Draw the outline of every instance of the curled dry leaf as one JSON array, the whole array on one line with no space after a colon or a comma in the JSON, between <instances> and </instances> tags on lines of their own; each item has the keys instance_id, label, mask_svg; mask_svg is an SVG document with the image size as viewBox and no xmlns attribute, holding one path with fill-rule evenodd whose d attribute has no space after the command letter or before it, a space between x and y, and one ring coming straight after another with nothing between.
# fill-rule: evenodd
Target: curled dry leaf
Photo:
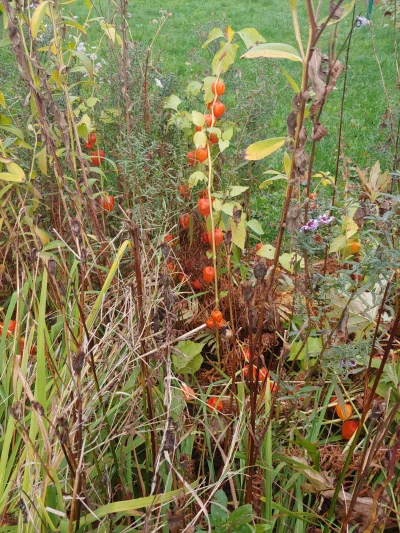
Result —
<instances>
[{"instance_id":1,"label":"curled dry leaf","mask_svg":"<svg viewBox=\"0 0 400 533\"><path fill-rule=\"evenodd\" d=\"M338 3L333 0L330 0L329 15L333 20L338 20L342 17L344 9L343 7L338 5Z\"/></svg>"},{"instance_id":2,"label":"curled dry leaf","mask_svg":"<svg viewBox=\"0 0 400 533\"><path fill-rule=\"evenodd\" d=\"M289 232L293 232L299 230L302 225L301 214L301 208L300 204L296 203L296 204L291 205L288 210L286 222L286 228Z\"/></svg>"},{"instance_id":3,"label":"curled dry leaf","mask_svg":"<svg viewBox=\"0 0 400 533\"><path fill-rule=\"evenodd\" d=\"M314 126L313 134L312 139L316 141L320 141L323 137L327 135L328 131L327 130L323 124L319 122L316 122Z\"/></svg>"}]
</instances>

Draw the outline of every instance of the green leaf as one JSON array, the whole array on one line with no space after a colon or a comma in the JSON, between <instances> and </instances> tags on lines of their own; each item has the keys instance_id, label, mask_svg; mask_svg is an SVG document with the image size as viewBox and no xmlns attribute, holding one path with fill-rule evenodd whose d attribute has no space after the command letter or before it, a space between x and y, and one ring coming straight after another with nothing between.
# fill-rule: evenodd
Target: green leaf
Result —
<instances>
[{"instance_id":1,"label":"green leaf","mask_svg":"<svg viewBox=\"0 0 400 533\"><path fill-rule=\"evenodd\" d=\"M99 99L95 97L89 97L86 101L86 105L89 107L94 107L99 101Z\"/></svg>"},{"instance_id":2,"label":"green leaf","mask_svg":"<svg viewBox=\"0 0 400 533\"><path fill-rule=\"evenodd\" d=\"M218 200L215 200L213 205L214 205L215 212L216 211L221 211L225 213L230 216L233 216L233 211L235 207L239 209L241 208L241 207L240 203L236 202L226 202L221 205L220 209L218 209L219 205L218 204Z\"/></svg>"},{"instance_id":3,"label":"green leaf","mask_svg":"<svg viewBox=\"0 0 400 533\"><path fill-rule=\"evenodd\" d=\"M293 273L295 269L295 264L299 262L300 260L300 266L304 266L304 260L298 254L294 253L290 254L291 253L285 253L279 256L279 262L283 267L284 268L290 272Z\"/></svg>"},{"instance_id":4,"label":"green leaf","mask_svg":"<svg viewBox=\"0 0 400 533\"><path fill-rule=\"evenodd\" d=\"M282 66L281 68L282 72L284 73L285 77L295 92L295 93L299 93L300 91L300 89L297 83L296 82Z\"/></svg>"},{"instance_id":5,"label":"green leaf","mask_svg":"<svg viewBox=\"0 0 400 533\"><path fill-rule=\"evenodd\" d=\"M266 244L265 244L258 250L256 255L272 260L274 258L276 249L272 245Z\"/></svg>"},{"instance_id":6,"label":"green leaf","mask_svg":"<svg viewBox=\"0 0 400 533\"><path fill-rule=\"evenodd\" d=\"M192 111L192 120L194 125L198 126L203 127L205 122L204 115L203 113L200 113L196 111Z\"/></svg>"},{"instance_id":7,"label":"green leaf","mask_svg":"<svg viewBox=\"0 0 400 533\"><path fill-rule=\"evenodd\" d=\"M223 38L224 36L222 29L218 28L213 28L210 32L208 38L204 44L202 46L203 49L207 47L210 43L219 38Z\"/></svg>"},{"instance_id":8,"label":"green leaf","mask_svg":"<svg viewBox=\"0 0 400 533\"><path fill-rule=\"evenodd\" d=\"M259 187L260 189L264 189L265 188L273 182L275 181L282 180L287 180L287 178L285 175L279 174L275 176L270 178L269 178L260 184Z\"/></svg>"},{"instance_id":9,"label":"green leaf","mask_svg":"<svg viewBox=\"0 0 400 533\"><path fill-rule=\"evenodd\" d=\"M278 58L283 58L288 59L292 61L302 62L302 59L298 51L293 47L289 45L282 43L266 43L255 46L246 52L241 58L257 58L262 57L280 59Z\"/></svg>"},{"instance_id":10,"label":"green leaf","mask_svg":"<svg viewBox=\"0 0 400 533\"><path fill-rule=\"evenodd\" d=\"M231 127L227 129L222 133L222 139L225 141L230 141L233 135L233 128Z\"/></svg>"},{"instance_id":11,"label":"green leaf","mask_svg":"<svg viewBox=\"0 0 400 533\"><path fill-rule=\"evenodd\" d=\"M172 109L176 111L181 102L181 99L177 96L173 94L169 95L164 101L163 109Z\"/></svg>"},{"instance_id":12,"label":"green leaf","mask_svg":"<svg viewBox=\"0 0 400 533\"><path fill-rule=\"evenodd\" d=\"M25 182L25 178L23 178L19 175L15 174L12 174L8 172L0 172L0 180L2 181L6 181L18 183L22 183Z\"/></svg>"},{"instance_id":13,"label":"green leaf","mask_svg":"<svg viewBox=\"0 0 400 533\"><path fill-rule=\"evenodd\" d=\"M255 219L250 219L247 223L247 225L252 231L258 235L262 235L264 232L264 231L259 221Z\"/></svg>"},{"instance_id":14,"label":"green leaf","mask_svg":"<svg viewBox=\"0 0 400 533\"><path fill-rule=\"evenodd\" d=\"M11 41L9 37L7 36L0 40L0 48L3 47L7 46L11 44Z\"/></svg>"},{"instance_id":15,"label":"green leaf","mask_svg":"<svg viewBox=\"0 0 400 533\"><path fill-rule=\"evenodd\" d=\"M332 253L340 251L346 247L347 245L347 239L345 235L340 235L334 239L331 243L329 250L329 253Z\"/></svg>"},{"instance_id":16,"label":"green leaf","mask_svg":"<svg viewBox=\"0 0 400 533\"><path fill-rule=\"evenodd\" d=\"M253 517L252 506L251 504L246 504L239 507L232 512L229 517L228 522L233 525L237 527L243 524L251 522Z\"/></svg>"},{"instance_id":17,"label":"green leaf","mask_svg":"<svg viewBox=\"0 0 400 533\"><path fill-rule=\"evenodd\" d=\"M206 147L207 145L207 138L206 134L202 131L199 131L195 133L193 137L193 141L196 147L197 148Z\"/></svg>"},{"instance_id":18,"label":"green leaf","mask_svg":"<svg viewBox=\"0 0 400 533\"><path fill-rule=\"evenodd\" d=\"M232 233L232 241L236 246L242 250L243 250L245 246L246 234L246 230L245 221L242 219L239 224L236 224L232 218L230 221L230 229Z\"/></svg>"},{"instance_id":19,"label":"green leaf","mask_svg":"<svg viewBox=\"0 0 400 533\"><path fill-rule=\"evenodd\" d=\"M42 147L44 148L37 154L39 168L44 175L47 176L47 154L46 147Z\"/></svg>"},{"instance_id":20,"label":"green leaf","mask_svg":"<svg viewBox=\"0 0 400 533\"><path fill-rule=\"evenodd\" d=\"M2 129L14 135L23 141L24 139L24 135L22 131L18 128L14 126L8 125L0 125L0 129Z\"/></svg>"},{"instance_id":21,"label":"green leaf","mask_svg":"<svg viewBox=\"0 0 400 533\"><path fill-rule=\"evenodd\" d=\"M224 140L220 139L218 143L219 148L221 153L226 149L229 147L230 143L228 140Z\"/></svg>"},{"instance_id":22,"label":"green leaf","mask_svg":"<svg viewBox=\"0 0 400 533\"><path fill-rule=\"evenodd\" d=\"M73 53L72 54L79 59L83 66L89 74L92 77L94 73L92 60L87 56L84 54L75 50L71 52Z\"/></svg>"},{"instance_id":23,"label":"green leaf","mask_svg":"<svg viewBox=\"0 0 400 533\"><path fill-rule=\"evenodd\" d=\"M33 38L37 37L39 31L40 25L45 15L48 4L48 0L47 0L39 4L39 5L35 10L32 17L31 22L31 33Z\"/></svg>"},{"instance_id":24,"label":"green leaf","mask_svg":"<svg viewBox=\"0 0 400 533\"><path fill-rule=\"evenodd\" d=\"M263 159L271 154L283 146L285 141L285 137L279 137L275 138L268 139L254 143L249 146L248 147L245 152L244 158L249 161L257 161Z\"/></svg>"},{"instance_id":25,"label":"green leaf","mask_svg":"<svg viewBox=\"0 0 400 533\"><path fill-rule=\"evenodd\" d=\"M221 42L221 46L219 51L215 55L212 62L212 70L213 74L218 75L225 73L234 62L239 45L226 42L227 43Z\"/></svg>"},{"instance_id":26,"label":"green leaf","mask_svg":"<svg viewBox=\"0 0 400 533\"><path fill-rule=\"evenodd\" d=\"M307 356L311 359L315 359L320 353L322 349L322 342L321 337L313 337L309 336L297 359L300 361L304 360ZM302 339L293 343L290 350L289 356L289 360L293 360L296 356L300 349L303 344Z\"/></svg>"},{"instance_id":27,"label":"green leaf","mask_svg":"<svg viewBox=\"0 0 400 533\"><path fill-rule=\"evenodd\" d=\"M196 81L193 81L189 83L186 88L186 94L194 96L197 96L199 93L202 87L202 85L200 82Z\"/></svg>"},{"instance_id":28,"label":"green leaf","mask_svg":"<svg viewBox=\"0 0 400 533\"><path fill-rule=\"evenodd\" d=\"M245 186L234 186L230 189L229 190L228 194L230 197L234 197L239 195L249 189L249 187Z\"/></svg>"},{"instance_id":29,"label":"green leaf","mask_svg":"<svg viewBox=\"0 0 400 533\"><path fill-rule=\"evenodd\" d=\"M254 28L246 28L236 32L239 34L243 41L247 49L248 49L262 43L263 43L267 42L265 40L259 32Z\"/></svg>"},{"instance_id":30,"label":"green leaf","mask_svg":"<svg viewBox=\"0 0 400 533\"><path fill-rule=\"evenodd\" d=\"M200 182L205 182L207 181L207 177L204 173L200 171L195 171L197 172L192 173L188 180L189 189L194 187Z\"/></svg>"},{"instance_id":31,"label":"green leaf","mask_svg":"<svg viewBox=\"0 0 400 533\"><path fill-rule=\"evenodd\" d=\"M226 522L228 517L228 513L227 509L228 501L226 494L223 490L218 490L215 494L213 501L211 505L211 514L215 525L215 521Z\"/></svg>"},{"instance_id":32,"label":"green leaf","mask_svg":"<svg viewBox=\"0 0 400 533\"><path fill-rule=\"evenodd\" d=\"M199 343L188 340L179 342L176 348L181 354L172 356L172 361L175 372L186 374L193 374L199 370L203 361L203 357L201 356L201 352L205 344L206 343Z\"/></svg>"}]
</instances>

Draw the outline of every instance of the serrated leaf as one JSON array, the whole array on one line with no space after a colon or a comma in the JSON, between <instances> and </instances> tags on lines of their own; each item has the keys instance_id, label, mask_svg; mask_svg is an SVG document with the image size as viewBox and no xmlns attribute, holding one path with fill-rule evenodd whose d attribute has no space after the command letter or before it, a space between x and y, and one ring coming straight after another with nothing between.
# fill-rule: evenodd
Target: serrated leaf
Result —
<instances>
[{"instance_id":1,"label":"serrated leaf","mask_svg":"<svg viewBox=\"0 0 400 533\"><path fill-rule=\"evenodd\" d=\"M258 58L262 57L279 59L282 58L287 59L298 62L303 62L301 57L298 51L293 47L289 45L282 43L265 43L253 47L244 54L241 58Z\"/></svg>"},{"instance_id":2,"label":"serrated leaf","mask_svg":"<svg viewBox=\"0 0 400 533\"><path fill-rule=\"evenodd\" d=\"M37 37L39 31L40 25L45 15L48 4L48 0L47 0L39 4L39 5L35 10L32 17L31 22L31 33L33 38Z\"/></svg>"},{"instance_id":3,"label":"serrated leaf","mask_svg":"<svg viewBox=\"0 0 400 533\"><path fill-rule=\"evenodd\" d=\"M193 141L197 149L198 148L202 148L207 146L207 135L202 131L198 131L200 132L196 132L193 137Z\"/></svg>"},{"instance_id":4,"label":"serrated leaf","mask_svg":"<svg viewBox=\"0 0 400 533\"><path fill-rule=\"evenodd\" d=\"M228 194L230 197L234 197L239 195L243 193L249 189L249 187L247 186L234 186L229 189Z\"/></svg>"},{"instance_id":5,"label":"serrated leaf","mask_svg":"<svg viewBox=\"0 0 400 533\"><path fill-rule=\"evenodd\" d=\"M259 221L255 219L250 219L249 221L248 219L247 225L250 229L258 235L262 235L264 232L264 231Z\"/></svg>"},{"instance_id":6,"label":"serrated leaf","mask_svg":"<svg viewBox=\"0 0 400 533\"><path fill-rule=\"evenodd\" d=\"M224 36L224 34L221 28L213 28L210 32L206 41L202 46L203 49L207 47L210 43L219 38L223 38Z\"/></svg>"},{"instance_id":7,"label":"serrated leaf","mask_svg":"<svg viewBox=\"0 0 400 533\"><path fill-rule=\"evenodd\" d=\"M39 168L44 175L47 176L47 154L46 147L44 147L38 154L38 162Z\"/></svg>"},{"instance_id":8,"label":"serrated leaf","mask_svg":"<svg viewBox=\"0 0 400 533\"><path fill-rule=\"evenodd\" d=\"M71 53L76 57L77 57L91 77L92 77L94 73L92 60L87 56L84 54L75 50Z\"/></svg>"},{"instance_id":9,"label":"serrated leaf","mask_svg":"<svg viewBox=\"0 0 400 533\"><path fill-rule=\"evenodd\" d=\"M192 120L194 125L198 126L203 127L205 122L204 115L203 113L200 113L196 111L192 111Z\"/></svg>"},{"instance_id":10,"label":"serrated leaf","mask_svg":"<svg viewBox=\"0 0 400 533\"><path fill-rule=\"evenodd\" d=\"M189 189L190 188L192 188L198 185L198 183L207 181L207 177L204 173L200 171L195 171L197 172L192 173L188 180Z\"/></svg>"},{"instance_id":11,"label":"serrated leaf","mask_svg":"<svg viewBox=\"0 0 400 533\"><path fill-rule=\"evenodd\" d=\"M225 73L234 62L239 45L226 42L227 43L221 42L221 46L219 51L215 55L212 62L212 70L213 74L218 75Z\"/></svg>"},{"instance_id":12,"label":"serrated leaf","mask_svg":"<svg viewBox=\"0 0 400 533\"><path fill-rule=\"evenodd\" d=\"M197 96L199 93L202 87L202 85L200 82L196 81L191 81L187 86L185 91L187 95Z\"/></svg>"},{"instance_id":13,"label":"serrated leaf","mask_svg":"<svg viewBox=\"0 0 400 533\"><path fill-rule=\"evenodd\" d=\"M245 151L244 159L251 161L257 161L263 159L271 154L283 146L285 141L285 137L279 137L275 138L268 139L251 144Z\"/></svg>"},{"instance_id":14,"label":"serrated leaf","mask_svg":"<svg viewBox=\"0 0 400 533\"><path fill-rule=\"evenodd\" d=\"M181 102L181 99L177 96L174 94L169 95L164 101L163 109L172 109L176 111Z\"/></svg>"},{"instance_id":15,"label":"serrated leaf","mask_svg":"<svg viewBox=\"0 0 400 533\"><path fill-rule=\"evenodd\" d=\"M257 251L256 255L266 258L270 260L274 259L276 249L272 246L273 245L265 244Z\"/></svg>"},{"instance_id":16,"label":"serrated leaf","mask_svg":"<svg viewBox=\"0 0 400 533\"><path fill-rule=\"evenodd\" d=\"M243 41L247 49L248 49L262 43L265 43L266 41L258 31L254 28L245 28L237 32L239 34Z\"/></svg>"},{"instance_id":17,"label":"serrated leaf","mask_svg":"<svg viewBox=\"0 0 400 533\"><path fill-rule=\"evenodd\" d=\"M172 355L172 362L174 367L174 371L183 374L193 374L200 369L203 359L201 352L205 344L206 343L199 343L188 340L179 342L176 348L182 354L176 355Z\"/></svg>"}]
</instances>

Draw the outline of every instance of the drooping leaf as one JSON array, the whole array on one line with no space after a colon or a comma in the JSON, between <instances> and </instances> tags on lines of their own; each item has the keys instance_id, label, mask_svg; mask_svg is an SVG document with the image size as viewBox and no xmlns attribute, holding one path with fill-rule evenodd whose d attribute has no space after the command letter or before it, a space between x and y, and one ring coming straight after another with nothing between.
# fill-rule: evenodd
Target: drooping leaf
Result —
<instances>
[{"instance_id":1,"label":"drooping leaf","mask_svg":"<svg viewBox=\"0 0 400 533\"><path fill-rule=\"evenodd\" d=\"M265 188L273 182L275 181L282 180L287 180L287 178L286 176L282 174L279 174L275 176L270 178L269 178L260 184L259 187L261 189Z\"/></svg>"},{"instance_id":2,"label":"drooping leaf","mask_svg":"<svg viewBox=\"0 0 400 533\"><path fill-rule=\"evenodd\" d=\"M241 58L258 58L262 57L279 59L280 58L288 59L292 61L303 62L301 57L298 51L293 47L289 45L282 43L265 43L253 47L244 54Z\"/></svg>"},{"instance_id":3,"label":"drooping leaf","mask_svg":"<svg viewBox=\"0 0 400 533\"><path fill-rule=\"evenodd\" d=\"M192 173L188 180L189 189L190 188L192 188L198 185L198 183L203 182L205 183L207 181L207 177L204 173L200 171L195 171L197 172Z\"/></svg>"},{"instance_id":4,"label":"drooping leaf","mask_svg":"<svg viewBox=\"0 0 400 533\"><path fill-rule=\"evenodd\" d=\"M213 74L218 75L225 73L234 62L239 45L226 42L227 43L221 42L221 46L219 51L215 55L212 62L212 70Z\"/></svg>"},{"instance_id":5,"label":"drooping leaf","mask_svg":"<svg viewBox=\"0 0 400 533\"><path fill-rule=\"evenodd\" d=\"M237 225L232 218L231 220L230 218L230 223L229 227L232 233L232 242L242 250L243 250L245 246L246 234L246 230L245 221L242 219Z\"/></svg>"},{"instance_id":6,"label":"drooping leaf","mask_svg":"<svg viewBox=\"0 0 400 533\"><path fill-rule=\"evenodd\" d=\"M6 181L18 183L22 183L26 180L23 179L19 176L15 174L12 174L8 172L0 172L0 180L2 181Z\"/></svg>"},{"instance_id":7,"label":"drooping leaf","mask_svg":"<svg viewBox=\"0 0 400 533\"><path fill-rule=\"evenodd\" d=\"M24 139L24 135L22 131L18 128L14 126L10 125L0 125L0 129L4 130L14 135L23 141Z\"/></svg>"},{"instance_id":8,"label":"drooping leaf","mask_svg":"<svg viewBox=\"0 0 400 533\"><path fill-rule=\"evenodd\" d=\"M267 42L265 40L259 32L254 28L245 28L237 32L239 34L243 41L247 49L248 49L262 43L263 43Z\"/></svg>"},{"instance_id":9,"label":"drooping leaf","mask_svg":"<svg viewBox=\"0 0 400 533\"><path fill-rule=\"evenodd\" d=\"M257 161L263 159L277 150L282 147L285 141L285 137L279 137L275 138L268 139L254 143L249 146L248 147L245 152L244 158L249 161Z\"/></svg>"},{"instance_id":10,"label":"drooping leaf","mask_svg":"<svg viewBox=\"0 0 400 533\"><path fill-rule=\"evenodd\" d=\"M219 38L223 38L224 36L224 34L221 28L213 28L210 32L208 38L204 44L202 46L203 49L207 47L210 43Z\"/></svg>"},{"instance_id":11,"label":"drooping leaf","mask_svg":"<svg viewBox=\"0 0 400 533\"><path fill-rule=\"evenodd\" d=\"M300 93L300 89L297 83L296 82L282 66L281 69L283 73L284 73L285 77L295 92L296 93Z\"/></svg>"},{"instance_id":12,"label":"drooping leaf","mask_svg":"<svg viewBox=\"0 0 400 533\"><path fill-rule=\"evenodd\" d=\"M25 180L25 173L21 166L14 162L13 162L6 164L8 172L21 178L22 182L26 181Z\"/></svg>"},{"instance_id":13,"label":"drooping leaf","mask_svg":"<svg viewBox=\"0 0 400 533\"><path fill-rule=\"evenodd\" d=\"M35 10L32 17L31 22L31 28L32 38L36 38L38 34L40 26L45 15L47 7L48 7L48 0L47 0L38 5L38 6Z\"/></svg>"},{"instance_id":14,"label":"drooping leaf","mask_svg":"<svg viewBox=\"0 0 400 533\"><path fill-rule=\"evenodd\" d=\"M337 23L342 20L350 13L354 6L355 2L355 0L350 1L352 2L346 4L342 4L336 12L337 12L341 9L342 11L339 18L333 18L329 21L327 25L332 25ZM329 17L324 17L323 19L318 22L318 26L320 26L325 23L328 18Z\"/></svg>"},{"instance_id":15,"label":"drooping leaf","mask_svg":"<svg viewBox=\"0 0 400 533\"><path fill-rule=\"evenodd\" d=\"M230 143L228 140L226 140L220 139L218 143L219 148L221 153L229 147Z\"/></svg>"},{"instance_id":16,"label":"drooping leaf","mask_svg":"<svg viewBox=\"0 0 400 533\"><path fill-rule=\"evenodd\" d=\"M258 235L262 235L264 232L264 231L259 221L255 219L251 219L247 221L247 226Z\"/></svg>"},{"instance_id":17,"label":"drooping leaf","mask_svg":"<svg viewBox=\"0 0 400 533\"><path fill-rule=\"evenodd\" d=\"M93 64L92 60L87 56L81 52L75 50L71 52L76 57L77 57L91 77L92 77L94 73Z\"/></svg>"}]
</instances>

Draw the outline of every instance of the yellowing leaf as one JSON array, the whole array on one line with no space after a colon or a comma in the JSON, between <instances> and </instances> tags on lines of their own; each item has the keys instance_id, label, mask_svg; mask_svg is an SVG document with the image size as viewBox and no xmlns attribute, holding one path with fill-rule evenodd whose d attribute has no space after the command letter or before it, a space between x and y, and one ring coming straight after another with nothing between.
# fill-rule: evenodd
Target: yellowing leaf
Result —
<instances>
[{"instance_id":1,"label":"yellowing leaf","mask_svg":"<svg viewBox=\"0 0 400 533\"><path fill-rule=\"evenodd\" d=\"M333 18L329 21L327 25L332 25L337 23L344 19L351 11L353 8L355 1L356 0L352 0L350 3L346 4L342 4L343 12L340 18ZM319 21L318 26L320 26L329 18L327 17L326 17Z\"/></svg>"},{"instance_id":2,"label":"yellowing leaf","mask_svg":"<svg viewBox=\"0 0 400 533\"><path fill-rule=\"evenodd\" d=\"M34 230L35 233L38 238L40 239L42 246L44 246L50 242L50 236L43 230L37 227L35 227Z\"/></svg>"},{"instance_id":3,"label":"yellowing leaf","mask_svg":"<svg viewBox=\"0 0 400 533\"><path fill-rule=\"evenodd\" d=\"M229 44L230 43L231 43L233 39L235 32L230 26L227 26L225 29L225 36Z\"/></svg>"},{"instance_id":4,"label":"yellowing leaf","mask_svg":"<svg viewBox=\"0 0 400 533\"><path fill-rule=\"evenodd\" d=\"M163 109L172 109L176 111L181 102L181 99L177 96L173 94L169 95L164 101Z\"/></svg>"},{"instance_id":5,"label":"yellowing leaf","mask_svg":"<svg viewBox=\"0 0 400 533\"><path fill-rule=\"evenodd\" d=\"M285 141L285 137L278 137L256 142L248 147L245 152L244 159L251 161L257 161L263 159L277 150L283 145Z\"/></svg>"},{"instance_id":6,"label":"yellowing leaf","mask_svg":"<svg viewBox=\"0 0 400 533\"><path fill-rule=\"evenodd\" d=\"M281 43L266 43L255 46L246 52L241 58L257 58L261 57L272 58L277 58L275 59L283 58L298 62L302 62L302 59L299 53L295 48L290 45L285 44Z\"/></svg>"},{"instance_id":7,"label":"yellowing leaf","mask_svg":"<svg viewBox=\"0 0 400 533\"><path fill-rule=\"evenodd\" d=\"M230 142L226 140L220 139L218 143L219 148L221 153L227 148L229 147L230 143Z\"/></svg>"},{"instance_id":8,"label":"yellowing leaf","mask_svg":"<svg viewBox=\"0 0 400 533\"><path fill-rule=\"evenodd\" d=\"M222 133L222 139L225 141L230 141L233 135L233 128L231 127L227 129Z\"/></svg>"},{"instance_id":9,"label":"yellowing leaf","mask_svg":"<svg viewBox=\"0 0 400 533\"><path fill-rule=\"evenodd\" d=\"M196 187L199 182L204 182L204 184L207 180L206 176L203 172L199 171L195 171L197 172L192 173L188 180L189 189L190 188Z\"/></svg>"},{"instance_id":10,"label":"yellowing leaf","mask_svg":"<svg viewBox=\"0 0 400 533\"><path fill-rule=\"evenodd\" d=\"M241 249L243 250L245 245L246 234L246 230L245 221L242 219L239 224L236 224L232 218L230 221L230 226L229 226L232 233L232 242Z\"/></svg>"},{"instance_id":11,"label":"yellowing leaf","mask_svg":"<svg viewBox=\"0 0 400 533\"><path fill-rule=\"evenodd\" d=\"M38 162L39 168L44 175L47 176L47 154L46 147L44 147L38 154Z\"/></svg>"},{"instance_id":12,"label":"yellowing leaf","mask_svg":"<svg viewBox=\"0 0 400 533\"><path fill-rule=\"evenodd\" d=\"M225 36L224 35L223 31L219 28L215 28L210 31L207 41L202 45L202 48L206 48L211 42L219 38L223 38Z\"/></svg>"},{"instance_id":13,"label":"yellowing leaf","mask_svg":"<svg viewBox=\"0 0 400 533\"><path fill-rule=\"evenodd\" d=\"M291 168L292 164L292 155L291 157L287 151L286 153L285 151L283 160L284 164L285 172L287 178L290 179Z\"/></svg>"},{"instance_id":14,"label":"yellowing leaf","mask_svg":"<svg viewBox=\"0 0 400 533\"><path fill-rule=\"evenodd\" d=\"M6 103L5 98L2 92L0 92L0 105L4 108L6 108Z\"/></svg>"},{"instance_id":15,"label":"yellowing leaf","mask_svg":"<svg viewBox=\"0 0 400 533\"><path fill-rule=\"evenodd\" d=\"M274 258L276 249L272 245L266 244L265 244L258 250L256 255L272 260Z\"/></svg>"},{"instance_id":16,"label":"yellowing leaf","mask_svg":"<svg viewBox=\"0 0 400 533\"><path fill-rule=\"evenodd\" d=\"M297 264L300 260L300 266L303 267L304 265L304 260L302 260L301 256L295 253L289 254L291 253L285 253L279 256L279 262L282 266L284 268L290 272L293 273L295 268L296 262Z\"/></svg>"},{"instance_id":17,"label":"yellowing leaf","mask_svg":"<svg viewBox=\"0 0 400 533\"><path fill-rule=\"evenodd\" d=\"M347 239L351 238L354 235L358 232L358 226L355 222L352 216L344 216L342 219L343 224L342 225L343 231L345 232L346 238Z\"/></svg>"},{"instance_id":18,"label":"yellowing leaf","mask_svg":"<svg viewBox=\"0 0 400 533\"><path fill-rule=\"evenodd\" d=\"M202 87L202 85L200 82L196 81L191 81L187 86L185 92L190 95L196 96L198 95Z\"/></svg>"},{"instance_id":19,"label":"yellowing leaf","mask_svg":"<svg viewBox=\"0 0 400 533\"><path fill-rule=\"evenodd\" d=\"M0 172L0 180L5 181L13 182L18 183L22 183L26 180L24 178L23 180L20 176L6 172Z\"/></svg>"},{"instance_id":20,"label":"yellowing leaf","mask_svg":"<svg viewBox=\"0 0 400 533\"><path fill-rule=\"evenodd\" d=\"M13 162L6 164L8 172L19 177L21 179L21 183L25 181L25 173L23 169L17 164Z\"/></svg>"},{"instance_id":21,"label":"yellowing leaf","mask_svg":"<svg viewBox=\"0 0 400 533\"><path fill-rule=\"evenodd\" d=\"M259 32L254 28L245 28L237 32L239 34L243 41L247 49L248 49L262 43L263 43L267 42L265 40Z\"/></svg>"},{"instance_id":22,"label":"yellowing leaf","mask_svg":"<svg viewBox=\"0 0 400 533\"><path fill-rule=\"evenodd\" d=\"M300 91L300 89L297 83L296 82L282 66L281 68L282 72L284 73L285 77L295 92L295 93L299 93Z\"/></svg>"},{"instance_id":23,"label":"yellowing leaf","mask_svg":"<svg viewBox=\"0 0 400 533\"><path fill-rule=\"evenodd\" d=\"M212 70L215 75L219 75L225 73L234 62L239 45L230 43L229 42L225 43L221 42L221 46L219 51L215 55L212 62Z\"/></svg>"},{"instance_id":24,"label":"yellowing leaf","mask_svg":"<svg viewBox=\"0 0 400 533\"><path fill-rule=\"evenodd\" d=\"M84 34L86 35L87 33L86 29L80 24L75 21L65 21L65 25L67 26L71 26L76 28Z\"/></svg>"},{"instance_id":25,"label":"yellowing leaf","mask_svg":"<svg viewBox=\"0 0 400 533\"><path fill-rule=\"evenodd\" d=\"M343 249L347 246L347 240L345 235L340 235L334 239L331 243L329 250L329 253L332 253L337 252Z\"/></svg>"},{"instance_id":26,"label":"yellowing leaf","mask_svg":"<svg viewBox=\"0 0 400 533\"><path fill-rule=\"evenodd\" d=\"M202 131L198 131L200 132L196 132L193 137L193 141L197 149L198 148L202 148L206 146L207 144L207 138L206 134Z\"/></svg>"},{"instance_id":27,"label":"yellowing leaf","mask_svg":"<svg viewBox=\"0 0 400 533\"><path fill-rule=\"evenodd\" d=\"M35 38L37 37L39 31L40 25L45 15L48 4L48 0L47 0L39 4L39 5L35 10L32 17L31 24L31 29L32 37Z\"/></svg>"},{"instance_id":28,"label":"yellowing leaf","mask_svg":"<svg viewBox=\"0 0 400 533\"><path fill-rule=\"evenodd\" d=\"M202 127L204 124L205 123L204 114L196 111L192 111L192 120L194 125Z\"/></svg>"}]
</instances>

